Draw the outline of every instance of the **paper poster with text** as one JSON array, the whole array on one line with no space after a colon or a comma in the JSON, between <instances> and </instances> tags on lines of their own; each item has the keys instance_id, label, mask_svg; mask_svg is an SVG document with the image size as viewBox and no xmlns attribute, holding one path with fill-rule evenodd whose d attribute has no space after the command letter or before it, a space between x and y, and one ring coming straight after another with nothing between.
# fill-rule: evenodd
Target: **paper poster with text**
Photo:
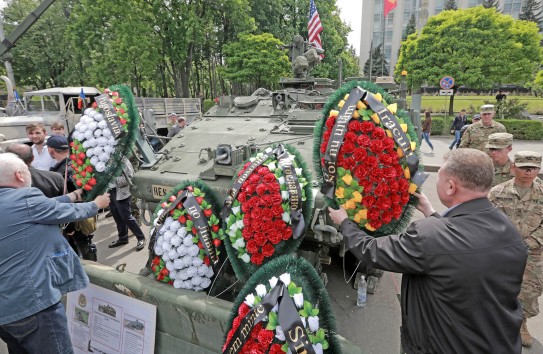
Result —
<instances>
[{"instance_id":1,"label":"paper poster with text","mask_svg":"<svg viewBox=\"0 0 543 354\"><path fill-rule=\"evenodd\" d=\"M156 310L155 306L95 285L90 283L86 289L68 294L66 308L69 328L73 347L76 354L82 353L131 354L145 354L154 352L156 319Z\"/></svg>"}]
</instances>

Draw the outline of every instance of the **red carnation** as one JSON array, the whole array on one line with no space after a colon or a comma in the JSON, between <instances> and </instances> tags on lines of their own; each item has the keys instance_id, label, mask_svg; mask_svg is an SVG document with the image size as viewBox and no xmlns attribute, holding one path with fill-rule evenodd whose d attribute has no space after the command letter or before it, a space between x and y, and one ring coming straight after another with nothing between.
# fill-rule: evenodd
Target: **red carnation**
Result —
<instances>
[{"instance_id":1,"label":"red carnation","mask_svg":"<svg viewBox=\"0 0 543 354\"><path fill-rule=\"evenodd\" d=\"M262 177L270 173L270 170L265 166L259 166L261 167L257 168L256 172Z\"/></svg>"},{"instance_id":2,"label":"red carnation","mask_svg":"<svg viewBox=\"0 0 543 354\"><path fill-rule=\"evenodd\" d=\"M375 220L370 222L370 226L374 228L375 229L379 229L382 225L383 224L382 221L378 220Z\"/></svg>"},{"instance_id":3,"label":"red carnation","mask_svg":"<svg viewBox=\"0 0 543 354\"><path fill-rule=\"evenodd\" d=\"M266 257L271 257L273 254L275 250L272 244L270 243L266 243L262 248L262 254Z\"/></svg>"},{"instance_id":4,"label":"red carnation","mask_svg":"<svg viewBox=\"0 0 543 354\"><path fill-rule=\"evenodd\" d=\"M384 145L382 141L380 140L373 140L370 144L370 150L375 154L379 154L383 151Z\"/></svg>"},{"instance_id":5,"label":"red carnation","mask_svg":"<svg viewBox=\"0 0 543 354\"><path fill-rule=\"evenodd\" d=\"M208 209L206 209L203 211L204 215L205 216L209 218L212 214L212 209L210 208Z\"/></svg>"},{"instance_id":6,"label":"red carnation","mask_svg":"<svg viewBox=\"0 0 543 354\"><path fill-rule=\"evenodd\" d=\"M368 220L375 220L379 218L380 214L380 210L376 207L370 207L368 210L367 214Z\"/></svg>"},{"instance_id":7,"label":"red carnation","mask_svg":"<svg viewBox=\"0 0 543 354\"><path fill-rule=\"evenodd\" d=\"M266 244L267 239L265 235L265 234L259 232L254 235L254 241L256 245L261 247ZM250 252L253 253L255 252Z\"/></svg>"},{"instance_id":8,"label":"red carnation","mask_svg":"<svg viewBox=\"0 0 543 354\"><path fill-rule=\"evenodd\" d=\"M348 126L350 131L357 132L361 130L361 123L359 121L355 120L351 120Z\"/></svg>"},{"instance_id":9,"label":"red carnation","mask_svg":"<svg viewBox=\"0 0 543 354\"><path fill-rule=\"evenodd\" d=\"M284 354L284 353L280 344L275 343L270 347L269 354Z\"/></svg>"},{"instance_id":10,"label":"red carnation","mask_svg":"<svg viewBox=\"0 0 543 354\"><path fill-rule=\"evenodd\" d=\"M261 177L257 174L255 174L253 173L249 178L247 181L251 184L255 185L259 183L261 181Z\"/></svg>"},{"instance_id":11,"label":"red carnation","mask_svg":"<svg viewBox=\"0 0 543 354\"><path fill-rule=\"evenodd\" d=\"M269 184L274 183L276 180L276 178L274 174L273 173L269 173L265 175L263 179L264 183Z\"/></svg>"},{"instance_id":12,"label":"red carnation","mask_svg":"<svg viewBox=\"0 0 543 354\"><path fill-rule=\"evenodd\" d=\"M361 147L366 147L370 145L371 140L368 136L364 135L359 135L357 139L357 144Z\"/></svg>"},{"instance_id":13,"label":"red carnation","mask_svg":"<svg viewBox=\"0 0 543 354\"><path fill-rule=\"evenodd\" d=\"M372 137L375 139L381 139L385 137L386 135L385 131L382 128L378 127L379 128L375 128L372 133Z\"/></svg>"},{"instance_id":14,"label":"red carnation","mask_svg":"<svg viewBox=\"0 0 543 354\"><path fill-rule=\"evenodd\" d=\"M368 208L374 205L376 201L376 198L373 196L369 195L362 197L362 204Z\"/></svg>"},{"instance_id":15,"label":"red carnation","mask_svg":"<svg viewBox=\"0 0 543 354\"><path fill-rule=\"evenodd\" d=\"M356 140L358 136L354 132L350 131L349 131L345 133L344 140L349 142L350 143L356 143Z\"/></svg>"},{"instance_id":16,"label":"red carnation","mask_svg":"<svg viewBox=\"0 0 543 354\"><path fill-rule=\"evenodd\" d=\"M391 222L393 218L393 216L391 212L387 211L385 212L383 212L381 216L381 219L384 224L387 224Z\"/></svg>"},{"instance_id":17,"label":"red carnation","mask_svg":"<svg viewBox=\"0 0 543 354\"><path fill-rule=\"evenodd\" d=\"M367 156L367 151L364 149L358 148L360 149L356 149L354 153L354 159L359 162L363 161Z\"/></svg>"},{"instance_id":18,"label":"red carnation","mask_svg":"<svg viewBox=\"0 0 543 354\"><path fill-rule=\"evenodd\" d=\"M388 186L384 183L379 183L381 184L378 184L374 191L374 195L378 196L379 197L383 197L387 195L389 191L389 190Z\"/></svg>"},{"instance_id":19,"label":"red carnation","mask_svg":"<svg viewBox=\"0 0 543 354\"><path fill-rule=\"evenodd\" d=\"M367 134L373 131L375 127L374 123L367 121L361 123L361 131Z\"/></svg>"},{"instance_id":20,"label":"red carnation","mask_svg":"<svg viewBox=\"0 0 543 354\"><path fill-rule=\"evenodd\" d=\"M219 231L220 227L218 224L216 225L212 225L212 232L217 233Z\"/></svg>"},{"instance_id":21,"label":"red carnation","mask_svg":"<svg viewBox=\"0 0 543 354\"><path fill-rule=\"evenodd\" d=\"M239 306L238 311L238 315L242 317L245 317L248 312L250 311L250 307L244 302Z\"/></svg>"},{"instance_id":22,"label":"red carnation","mask_svg":"<svg viewBox=\"0 0 543 354\"><path fill-rule=\"evenodd\" d=\"M281 233L277 232L273 232L268 235L268 238L271 243L271 244L275 245L282 241ZM263 252L264 254L264 251Z\"/></svg>"},{"instance_id":23,"label":"red carnation","mask_svg":"<svg viewBox=\"0 0 543 354\"><path fill-rule=\"evenodd\" d=\"M251 184L247 184L247 183L248 182L244 183L244 185L246 184L245 190L247 194L251 195L255 193L256 188L255 186Z\"/></svg>"},{"instance_id":24,"label":"red carnation","mask_svg":"<svg viewBox=\"0 0 543 354\"><path fill-rule=\"evenodd\" d=\"M258 340L261 345L261 348L268 348L270 345L274 337L274 333L272 331L263 329L258 335Z\"/></svg>"},{"instance_id":25,"label":"red carnation","mask_svg":"<svg viewBox=\"0 0 543 354\"><path fill-rule=\"evenodd\" d=\"M327 146L327 142L322 142L321 147L320 145L320 150L321 154L324 154L326 151Z\"/></svg>"},{"instance_id":26,"label":"red carnation","mask_svg":"<svg viewBox=\"0 0 543 354\"><path fill-rule=\"evenodd\" d=\"M328 142L328 141L330 138L331 134L331 130L328 130L324 132L323 136L323 140L327 142Z\"/></svg>"},{"instance_id":27,"label":"red carnation","mask_svg":"<svg viewBox=\"0 0 543 354\"><path fill-rule=\"evenodd\" d=\"M264 184L260 184L256 187L256 191L259 196L263 196L267 191L268 189L266 185Z\"/></svg>"},{"instance_id":28,"label":"red carnation","mask_svg":"<svg viewBox=\"0 0 543 354\"><path fill-rule=\"evenodd\" d=\"M364 164L368 166L370 169L377 168L378 166L378 161L376 157L377 156L366 156L368 157L364 160Z\"/></svg>"},{"instance_id":29,"label":"red carnation","mask_svg":"<svg viewBox=\"0 0 543 354\"><path fill-rule=\"evenodd\" d=\"M283 240L288 240L292 235L292 229L289 227L287 227L284 231L282 235Z\"/></svg>"},{"instance_id":30,"label":"red carnation","mask_svg":"<svg viewBox=\"0 0 543 354\"><path fill-rule=\"evenodd\" d=\"M331 116L327 119L326 124L326 126L328 130L330 130L334 127L336 119L336 116Z\"/></svg>"},{"instance_id":31,"label":"red carnation","mask_svg":"<svg viewBox=\"0 0 543 354\"><path fill-rule=\"evenodd\" d=\"M356 149L356 145L355 147L354 143L353 143L346 141L345 140L341 149L342 152L346 154L353 154Z\"/></svg>"},{"instance_id":32,"label":"red carnation","mask_svg":"<svg viewBox=\"0 0 543 354\"><path fill-rule=\"evenodd\" d=\"M261 265L264 259L264 255L261 253L254 253L251 257L251 262L257 265Z\"/></svg>"},{"instance_id":33,"label":"red carnation","mask_svg":"<svg viewBox=\"0 0 543 354\"><path fill-rule=\"evenodd\" d=\"M246 245L246 248L249 253L254 254L258 252L258 247L255 241L253 240L249 240Z\"/></svg>"},{"instance_id":34,"label":"red carnation","mask_svg":"<svg viewBox=\"0 0 543 354\"><path fill-rule=\"evenodd\" d=\"M232 329L235 331L239 326L241 322L242 317L240 316L236 317L233 321L232 325Z\"/></svg>"}]
</instances>

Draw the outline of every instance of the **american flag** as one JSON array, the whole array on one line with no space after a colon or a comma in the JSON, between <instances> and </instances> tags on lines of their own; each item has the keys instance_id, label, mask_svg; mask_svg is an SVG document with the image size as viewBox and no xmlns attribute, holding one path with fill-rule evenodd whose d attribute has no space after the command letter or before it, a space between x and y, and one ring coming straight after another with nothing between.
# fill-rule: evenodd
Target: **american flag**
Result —
<instances>
[{"instance_id":1,"label":"american flag","mask_svg":"<svg viewBox=\"0 0 543 354\"><path fill-rule=\"evenodd\" d=\"M309 12L308 33L308 38L309 42L314 44L318 49L322 49L321 39L320 34L323 30L319 15L314 0L310 0ZM324 58L324 55L320 54L321 59Z\"/></svg>"}]
</instances>

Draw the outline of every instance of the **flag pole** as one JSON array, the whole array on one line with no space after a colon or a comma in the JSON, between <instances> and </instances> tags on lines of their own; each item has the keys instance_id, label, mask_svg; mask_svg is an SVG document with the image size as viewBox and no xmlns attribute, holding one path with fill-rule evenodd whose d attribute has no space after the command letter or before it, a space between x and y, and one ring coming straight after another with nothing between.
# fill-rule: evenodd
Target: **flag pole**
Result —
<instances>
[{"instance_id":1,"label":"flag pole","mask_svg":"<svg viewBox=\"0 0 543 354\"><path fill-rule=\"evenodd\" d=\"M383 13L383 25L382 38L382 48L383 56L381 62L382 62L381 69L381 76L385 76L383 75L384 71L384 64L386 56L385 50L385 46L386 28L386 17L388 16Z\"/></svg>"},{"instance_id":2,"label":"flag pole","mask_svg":"<svg viewBox=\"0 0 543 354\"><path fill-rule=\"evenodd\" d=\"M373 38L372 38L370 46L370 56L369 61L370 59L369 66L369 82L371 82L373 66Z\"/></svg>"}]
</instances>

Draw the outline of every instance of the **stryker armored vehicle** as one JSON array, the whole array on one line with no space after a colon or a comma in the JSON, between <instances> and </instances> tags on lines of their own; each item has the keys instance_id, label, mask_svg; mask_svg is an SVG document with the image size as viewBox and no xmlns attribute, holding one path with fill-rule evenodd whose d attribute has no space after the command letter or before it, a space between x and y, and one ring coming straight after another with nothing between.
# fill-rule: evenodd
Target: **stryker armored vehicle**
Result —
<instances>
[{"instance_id":1,"label":"stryker armored vehicle","mask_svg":"<svg viewBox=\"0 0 543 354\"><path fill-rule=\"evenodd\" d=\"M215 190L220 198L224 199L235 173L252 154L272 144L280 142L290 144L299 150L308 166L312 166L313 146L313 129L329 96L335 92L333 79L315 78L310 75L310 70L320 62L322 51L313 47L297 34L291 44L282 48L289 50L293 77L280 79L281 90L273 91L262 88L257 90L250 96L224 96L219 98L218 104L205 113L202 119L196 119L177 135L157 154L155 159L147 159L133 179L133 195L142 200L142 209L152 213L160 199L164 197L172 187L183 181L200 179ZM314 216L306 238L327 245L338 245L340 241L335 228L330 226L326 216L321 209L326 204L315 187ZM146 214L143 221L147 224L151 221ZM314 179L313 183L316 188L318 183Z\"/></svg>"}]
</instances>

